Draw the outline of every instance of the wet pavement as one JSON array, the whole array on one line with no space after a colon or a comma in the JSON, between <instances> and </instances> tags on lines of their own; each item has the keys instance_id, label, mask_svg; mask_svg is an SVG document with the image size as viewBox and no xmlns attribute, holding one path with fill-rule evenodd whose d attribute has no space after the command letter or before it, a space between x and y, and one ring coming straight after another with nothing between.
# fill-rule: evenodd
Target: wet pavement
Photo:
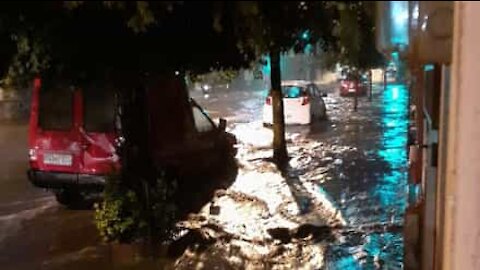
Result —
<instances>
[{"instance_id":1,"label":"wet pavement","mask_svg":"<svg viewBox=\"0 0 480 270\"><path fill-rule=\"evenodd\" d=\"M99 239L92 221L92 211L70 211L57 204L53 195L46 191L33 187L27 179L26 175L27 165L27 124L0 124L0 153L1 157L0 168L0 261L1 269L64 269L63 265L68 265L68 260L76 261L74 257L82 252L87 256L83 256L84 263L73 265L73 269L80 269L81 265L88 265L89 260L84 258L95 255L86 253L89 247L98 245Z\"/></svg>"},{"instance_id":2,"label":"wet pavement","mask_svg":"<svg viewBox=\"0 0 480 270\"><path fill-rule=\"evenodd\" d=\"M373 101L368 101L366 97L360 98L358 111L354 113L352 99L339 97L333 90L326 99L327 109L329 113L328 121L316 123L309 127L296 126L287 128L287 136L290 142L289 152L292 157L290 174L286 181L293 193L301 213L296 213L297 227L306 224L312 224L312 220L305 219L307 215L318 214L324 219L323 224L331 227L336 240L325 241L322 249L324 254L318 262L313 264L301 263L301 267L329 269L403 269L403 241L402 232L404 211L406 207L407 169L407 125L408 91L403 85L391 85L385 90L380 87L375 87ZM245 115L232 113L231 119L235 120L232 130L243 143L255 147L255 156L237 158L254 160L259 157L268 157L271 152L262 150L271 142L271 132L261 129L261 123L255 122L260 114L261 110ZM327 203L331 209L327 211L311 206L315 194L325 195L321 201L324 207ZM209 108L217 106L211 114L214 118L222 103L211 101L211 97L200 102ZM340 223L330 223L336 220L327 214L338 210ZM263 99L247 101L256 103L262 106ZM229 98L225 95L218 95L216 99ZM306 257L311 256L306 253L298 257ZM261 93L249 93L255 97ZM308 185L313 188L305 190ZM258 177L251 177L251 181Z\"/></svg>"},{"instance_id":3,"label":"wet pavement","mask_svg":"<svg viewBox=\"0 0 480 270\"><path fill-rule=\"evenodd\" d=\"M332 90L326 100L329 120L316 123L309 127L288 127L289 151L292 157L288 176L282 177L264 158L272 153L266 147L271 139L271 130L263 128L260 117L265 95L263 91L224 91L211 93L207 99L198 91L191 95L205 107L213 118L224 117L229 121L229 130L235 133L242 143L237 156L241 167L236 182L228 189L221 192L197 215L195 215L182 226L208 227L210 235L217 235L217 240L202 252L187 250L177 262L175 268L192 269L193 263L200 269L216 266L220 269L240 269L248 266L254 269L273 268L282 269L303 267L307 269L402 269L403 253L402 226L406 200L406 171L407 91L403 85L391 85L386 90L375 88L373 102L364 97L360 98L358 112L353 112L353 99L340 97ZM50 193L32 187L25 177L27 150L25 125L0 125L0 151L2 158L0 165L0 265L5 269L123 269L124 265L110 246L101 243L93 225L92 211L68 210L58 205ZM217 213L210 212L214 205L220 206Z\"/></svg>"},{"instance_id":4,"label":"wet pavement","mask_svg":"<svg viewBox=\"0 0 480 270\"><path fill-rule=\"evenodd\" d=\"M342 233L345 237L341 243L334 243L329 246L329 251L326 262L327 269L403 269L403 243L402 236L403 216L407 201L406 195L407 185L407 154L406 150L408 123L407 119L408 97L407 89L402 85L391 85L384 91L378 92L372 103L360 107L357 113L346 113L332 116L331 121L338 124L333 132L338 135L323 137L319 136L319 140L353 146L356 150L337 157L342 161L329 175L333 181L326 181L321 187L331 195L343 214L350 229Z\"/></svg>"}]
</instances>

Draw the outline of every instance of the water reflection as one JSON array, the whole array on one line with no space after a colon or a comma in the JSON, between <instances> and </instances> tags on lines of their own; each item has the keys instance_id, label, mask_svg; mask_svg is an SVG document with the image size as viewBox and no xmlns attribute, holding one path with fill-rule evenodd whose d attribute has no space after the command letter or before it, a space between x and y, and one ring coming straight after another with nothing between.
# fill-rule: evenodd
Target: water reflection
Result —
<instances>
[{"instance_id":1,"label":"water reflection","mask_svg":"<svg viewBox=\"0 0 480 270\"><path fill-rule=\"evenodd\" d=\"M343 211L347 219L355 232L346 233L343 242L330 247L327 257L326 269L403 269L403 240L401 232L388 229L394 225L403 225L403 216L407 202L406 192L407 180L407 154L406 150L408 124L407 120L408 100L408 91L404 85L396 84L387 87L379 96L379 108L372 107L370 112L365 112L376 124L381 130L379 138L375 145L362 145L367 149L369 161L365 163L364 186L350 192L353 198L345 207ZM353 167L345 173L358 178L360 168ZM372 131L375 127L368 127L371 132L365 136L378 136ZM359 192L366 192L365 198L355 197ZM350 181L358 181L358 179L350 179ZM375 151L369 152L374 147Z\"/></svg>"},{"instance_id":2,"label":"water reflection","mask_svg":"<svg viewBox=\"0 0 480 270\"><path fill-rule=\"evenodd\" d=\"M389 85L382 95L383 104L382 109L382 117L383 131L381 145L378 154L388 165L390 170L384 173L377 185L372 188L371 194L378 198L378 202L383 210L379 218L380 223L388 223L403 222L403 216L406 205L405 187L407 183L407 173L406 169L407 161L407 155L406 150L408 123L407 119L408 97L407 88L403 85ZM398 233L369 234L365 250L372 258L377 259L370 262L371 267L372 266L385 268L385 263L389 264L388 269L398 269L402 267L403 249L403 243L402 234Z\"/></svg>"}]
</instances>

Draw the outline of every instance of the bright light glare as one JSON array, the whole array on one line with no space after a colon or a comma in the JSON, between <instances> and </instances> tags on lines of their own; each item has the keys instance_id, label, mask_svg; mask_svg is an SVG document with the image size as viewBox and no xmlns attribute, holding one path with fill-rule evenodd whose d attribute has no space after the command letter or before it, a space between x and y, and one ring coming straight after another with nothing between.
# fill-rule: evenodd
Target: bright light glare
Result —
<instances>
[{"instance_id":1,"label":"bright light glare","mask_svg":"<svg viewBox=\"0 0 480 270\"><path fill-rule=\"evenodd\" d=\"M425 15L422 23L421 28L422 31L426 31L428 19L428 15Z\"/></svg>"},{"instance_id":2,"label":"bright light glare","mask_svg":"<svg viewBox=\"0 0 480 270\"><path fill-rule=\"evenodd\" d=\"M411 22L413 29L417 29L418 28L419 20L419 6L418 2L414 2L414 7L412 11L412 20Z\"/></svg>"},{"instance_id":3,"label":"bright light glare","mask_svg":"<svg viewBox=\"0 0 480 270\"><path fill-rule=\"evenodd\" d=\"M405 23L408 19L408 12L404 11L400 12L394 17L394 21L397 25L401 25Z\"/></svg>"},{"instance_id":4,"label":"bright light glare","mask_svg":"<svg viewBox=\"0 0 480 270\"><path fill-rule=\"evenodd\" d=\"M298 189L289 185L286 179L272 166L265 164L263 169L267 172L261 172L257 170L242 169L233 185L228 189L235 194L246 194L263 202L261 205L254 202L247 202L239 203L227 196L217 199L216 202L221 208L220 215L210 217L215 219L224 227L226 231L235 234L248 238L253 238L258 237L265 238L269 237L265 229L272 228L283 227L293 229L297 227L301 224L313 224L319 226L327 224L337 224L346 225L346 222L341 213L323 190L319 186L312 184L307 181L298 182ZM302 211L297 201L300 196L300 193L305 191L309 194L308 199L312 206L310 213L300 214ZM279 209L283 209L283 214L278 213ZM247 160L245 164L249 166ZM285 214L291 218L284 216Z\"/></svg>"},{"instance_id":5,"label":"bright light glare","mask_svg":"<svg viewBox=\"0 0 480 270\"><path fill-rule=\"evenodd\" d=\"M273 139L273 133L271 129L263 128L263 124L260 122L254 122L249 124L236 126L233 130L229 131L236 136L239 141L245 144L257 147L268 147L272 145Z\"/></svg>"},{"instance_id":6,"label":"bright light glare","mask_svg":"<svg viewBox=\"0 0 480 270\"><path fill-rule=\"evenodd\" d=\"M408 20L409 16L408 1L390 1L391 5L390 13L390 17L393 23L391 25L391 39L392 43L397 44L408 44L409 40L408 39Z\"/></svg>"},{"instance_id":7,"label":"bright light glare","mask_svg":"<svg viewBox=\"0 0 480 270\"><path fill-rule=\"evenodd\" d=\"M399 96L399 89L397 87L393 87L392 90L392 98L393 100L397 100Z\"/></svg>"},{"instance_id":8,"label":"bright light glare","mask_svg":"<svg viewBox=\"0 0 480 270\"><path fill-rule=\"evenodd\" d=\"M418 20L419 16L419 8L418 3L417 3L414 8L413 11L413 12L412 16L415 21Z\"/></svg>"}]
</instances>

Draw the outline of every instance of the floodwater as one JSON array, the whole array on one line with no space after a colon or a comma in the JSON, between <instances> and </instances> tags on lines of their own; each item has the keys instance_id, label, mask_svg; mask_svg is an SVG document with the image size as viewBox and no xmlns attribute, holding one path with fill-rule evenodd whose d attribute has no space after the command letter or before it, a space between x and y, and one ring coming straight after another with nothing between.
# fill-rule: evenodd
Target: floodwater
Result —
<instances>
[{"instance_id":1,"label":"floodwater","mask_svg":"<svg viewBox=\"0 0 480 270\"><path fill-rule=\"evenodd\" d=\"M296 267L334 269L403 269L403 217L407 202L407 163L408 93L405 85L389 85L386 89L375 87L372 102L365 97L360 98L358 111L353 111L353 99L339 97L329 86L325 86L330 94L325 99L329 116L328 121L316 123L309 127L295 126L287 127L287 138L290 142L289 152L292 158L290 172L284 184L290 188L299 210L296 214L296 229L306 224L316 223L322 226L330 226L335 238L326 238L319 254L313 255L308 252L286 245L286 249L297 253L297 261L289 265L274 263L279 259L288 261L288 257L272 257L268 263L260 265L267 268L281 268ZM246 154L238 160L254 160L262 155L263 149L271 142L272 136L271 131L262 128L260 119L264 93L241 93L257 97L245 101L236 107L225 105L231 97L227 94L211 95L206 99L199 98L207 108L215 108L210 112L216 117L219 111L226 112L227 119L234 121L232 130L243 143L255 149L254 154ZM275 174L262 174L251 176L249 182L260 181L266 184L255 189L268 191L268 186L274 186ZM252 189L244 188L243 193L259 198L268 206L273 196L266 196ZM313 214L320 216L321 222L306 218ZM311 207L319 196L321 197L320 207ZM281 188L270 189L270 194L282 193ZM254 223L268 222L269 218L258 218ZM266 164L261 164L255 171L265 171ZM315 242L301 242L311 247L315 246ZM280 228L287 225L275 220ZM250 209L246 212L255 212L255 209ZM318 258L313 261L307 257ZM268 150L264 157L271 154ZM286 196L284 202L290 201ZM245 234L242 230L237 234ZM332 215L336 211L340 214ZM249 216L249 220L256 218Z\"/></svg>"},{"instance_id":2,"label":"floodwater","mask_svg":"<svg viewBox=\"0 0 480 270\"><path fill-rule=\"evenodd\" d=\"M221 261L201 259L201 253L190 252L197 262L202 262L200 269L208 269L208 265L228 269L239 269L248 264L245 258L257 258L254 267L283 269L302 266L308 269L403 269L403 239L402 235L403 217L407 201L406 193L407 179L406 167L407 113L408 93L404 85L389 85L387 90L376 86L372 102L365 97L360 98L358 112L353 112L353 99L338 97L331 85L326 87L330 92L326 100L329 119L306 127L287 127L291 158L289 176L283 177L262 157L268 157L272 152L265 148L271 138L271 131L261 125L261 113L265 95L264 91L227 91L212 92L207 98L197 91L191 95L205 107L213 118L224 117L229 121L229 130L235 133L242 143L237 157L241 166L236 182L214 200L220 206L220 213L199 213L207 222L212 221L237 242L218 240L206 251L224 256ZM26 177L27 161L27 127L23 124L1 124L0 129L0 264L5 269L117 269L129 264L115 253L112 246L101 243L93 224L91 210L68 210L58 205L50 193L31 186ZM313 230L328 227L330 232L318 235L317 239L295 239L280 243L270 241L275 227L297 232L302 225L314 225ZM233 249L248 242L250 256L243 256L242 264L236 264ZM191 269L191 260L179 260L178 268ZM270 260L265 257L258 260L258 254L271 254ZM228 247L228 256L224 251L223 247ZM305 258L298 262L297 256ZM285 264L274 264L281 261Z\"/></svg>"},{"instance_id":3,"label":"floodwater","mask_svg":"<svg viewBox=\"0 0 480 270\"><path fill-rule=\"evenodd\" d=\"M385 91L379 91L372 104L360 107L358 113L347 113L331 120L340 121L345 124L339 126L337 132L338 136L331 136L329 140L335 140L342 144L346 144L356 147L355 151L340 157L344 162L330 174L332 178L338 181L328 181L323 186L326 192L330 194L338 205L347 221L349 229L342 233L345 238L339 243L331 243L326 262L326 269L403 269L403 239L402 235L403 217L407 202L406 194L407 184L407 153L406 149L408 124L408 93L405 85L389 85Z\"/></svg>"}]
</instances>

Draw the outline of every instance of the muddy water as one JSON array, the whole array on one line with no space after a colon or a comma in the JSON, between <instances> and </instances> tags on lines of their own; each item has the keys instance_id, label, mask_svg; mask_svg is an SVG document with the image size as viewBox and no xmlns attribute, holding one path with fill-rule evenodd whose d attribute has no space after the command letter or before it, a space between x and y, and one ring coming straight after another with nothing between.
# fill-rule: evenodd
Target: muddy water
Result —
<instances>
[{"instance_id":1,"label":"muddy water","mask_svg":"<svg viewBox=\"0 0 480 270\"><path fill-rule=\"evenodd\" d=\"M325 195L340 212L345 221L345 226L333 229L338 238L327 243L322 262L316 266L326 269L403 269L403 239L402 234L403 216L406 205L407 167L406 145L407 141L407 119L408 97L407 89L402 85L391 85L385 90L380 87L375 87L373 101L369 102L366 97L360 98L358 112L353 112L353 100L349 98L342 98L335 94L331 94L326 99L329 121L316 123L309 127L288 127L287 131L289 138L304 137L322 144L320 148L316 147L309 149L310 145L299 143L290 152L299 168L295 169L296 173L317 187L318 192ZM253 123L235 125L240 137L252 144L268 145L268 132L249 132L258 127ZM199 101L208 107L216 107L214 114L218 111L234 112L237 108L224 107L226 103L215 101L229 99L228 93L223 95ZM244 115L232 114L232 120L242 116L246 121L261 120L261 101L257 107L242 106Z\"/></svg>"},{"instance_id":2,"label":"muddy water","mask_svg":"<svg viewBox=\"0 0 480 270\"><path fill-rule=\"evenodd\" d=\"M407 120L408 96L407 89L402 85L391 85L384 91L378 88L373 103L364 102L357 113L347 110L340 114L332 116L331 120L335 128L331 131L337 135L329 134L327 138L320 134L317 138L321 140L334 141L339 144L353 146L356 150L333 158L343 161L333 170L328 173L332 180L325 183L322 188L333 197L347 221L347 229L341 232L344 238L337 243L331 243L326 257L326 269L402 269L403 263L403 241L402 234L403 216L406 205L407 165L406 145L407 141Z\"/></svg>"},{"instance_id":3,"label":"muddy water","mask_svg":"<svg viewBox=\"0 0 480 270\"><path fill-rule=\"evenodd\" d=\"M317 161L314 153L308 157L309 165L299 170L302 178L316 179L317 175L309 173L313 170L322 174L321 181L312 181L321 195L330 199L334 207L339 210L346 224L335 233L340 236L323 244L320 252L325 253L324 260L317 265L326 269L402 269L403 241L400 233L406 201L406 110L407 94L404 86L391 86L385 91L376 88L374 100L370 103L366 98L361 98L358 112L352 112L353 100L332 94L326 100L330 120L307 127L288 127L287 132L291 135L299 135L323 143L322 147L316 146L312 151L323 151ZM2 269L116 269L128 266L130 259L119 257L118 252L112 252L112 248L101 243L92 222L92 211L71 211L57 205L51 194L31 186L25 176L27 152L26 140L27 129L25 125L1 124L0 129L0 251L0 263ZM259 91L245 92L212 94L207 100L198 95L197 100L208 109L213 117L226 116L233 126L260 120L264 93Z\"/></svg>"}]
</instances>

